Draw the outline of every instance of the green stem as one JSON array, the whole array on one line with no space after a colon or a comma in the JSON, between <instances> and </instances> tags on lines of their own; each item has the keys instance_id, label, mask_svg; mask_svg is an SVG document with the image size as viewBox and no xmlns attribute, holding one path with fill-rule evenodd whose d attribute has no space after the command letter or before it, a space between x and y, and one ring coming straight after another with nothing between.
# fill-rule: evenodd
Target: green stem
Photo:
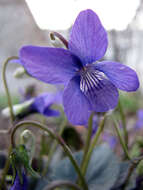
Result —
<instances>
[{"instance_id":1,"label":"green stem","mask_svg":"<svg viewBox=\"0 0 143 190\"><path fill-rule=\"evenodd\" d=\"M2 73L3 82L7 98L8 102L9 110L10 108L10 114L11 122L13 125L14 119L14 115L12 105L11 97L10 95L8 86L6 78L6 72L7 66L9 62L10 61L14 59L14 60L19 58L17 56L13 56L11 57L10 57L5 61L3 66ZM10 161L9 157L11 153L12 148L11 144L8 151L8 158L6 162L3 170L2 175L0 186L0 190L2 190L3 186L4 188L5 183L5 179L10 166Z\"/></svg>"},{"instance_id":2,"label":"green stem","mask_svg":"<svg viewBox=\"0 0 143 190\"><path fill-rule=\"evenodd\" d=\"M68 146L64 143L63 139L50 129L46 126L43 124L37 122L31 121L24 121L22 122L18 122L20 123L16 124L12 131L11 136L11 142L13 146L15 146L14 137L15 133L17 129L25 126L32 126L37 128L41 128L40 129L45 131L54 139L60 144L65 152L69 158L75 169L77 173L79 178L80 178L80 182L82 185L84 190L88 190L88 187L84 178L76 161L73 156L71 151Z\"/></svg>"},{"instance_id":3,"label":"green stem","mask_svg":"<svg viewBox=\"0 0 143 190\"><path fill-rule=\"evenodd\" d=\"M131 160L131 158L128 152L128 150L123 138L120 131L118 127L118 123L117 122L114 118L115 117L111 116L114 123L114 126L116 131L119 138L120 144L121 144L124 151L125 155L127 159Z\"/></svg>"},{"instance_id":4,"label":"green stem","mask_svg":"<svg viewBox=\"0 0 143 190\"><path fill-rule=\"evenodd\" d=\"M128 150L128 134L126 122L126 118L123 110L122 104L119 98L118 108L119 107L120 114L122 122L123 127L124 137L127 148Z\"/></svg>"},{"instance_id":5,"label":"green stem","mask_svg":"<svg viewBox=\"0 0 143 190\"><path fill-rule=\"evenodd\" d=\"M8 102L8 105L10 110L11 122L15 121L14 120L14 115L13 111L11 98L10 95L8 86L6 78L6 69L9 62L10 61L14 59L18 59L18 57L17 56L13 56L13 57L8 58L5 62L3 66L2 74L3 80L4 85L7 98Z\"/></svg>"},{"instance_id":6,"label":"green stem","mask_svg":"<svg viewBox=\"0 0 143 190\"><path fill-rule=\"evenodd\" d=\"M89 162L93 151L97 143L101 133L103 130L106 116L104 113L104 117L100 124L93 140L92 144L91 144L88 153L87 151L87 155L83 166L82 171L83 176L85 176L88 165Z\"/></svg>"},{"instance_id":7,"label":"green stem","mask_svg":"<svg viewBox=\"0 0 143 190\"><path fill-rule=\"evenodd\" d=\"M82 169L84 164L87 154L88 151L90 146L92 133L92 126L94 113L92 113L88 121L88 132L86 142L85 144L83 158L81 164L81 171Z\"/></svg>"},{"instance_id":8,"label":"green stem","mask_svg":"<svg viewBox=\"0 0 143 190\"><path fill-rule=\"evenodd\" d=\"M45 168L42 175L43 176L47 175L46 174L50 163L53 155L56 149L58 144L56 140L55 142L54 140L53 145L50 151L48 156L48 160ZM64 120L61 125L60 128L58 135L61 136L62 133L64 129L67 122L66 118L65 117Z\"/></svg>"},{"instance_id":9,"label":"green stem","mask_svg":"<svg viewBox=\"0 0 143 190\"><path fill-rule=\"evenodd\" d=\"M74 184L69 181L54 181L54 182L44 188L44 190L52 190L58 187L65 187L65 186L75 190L82 190L78 185Z\"/></svg>"}]
</instances>

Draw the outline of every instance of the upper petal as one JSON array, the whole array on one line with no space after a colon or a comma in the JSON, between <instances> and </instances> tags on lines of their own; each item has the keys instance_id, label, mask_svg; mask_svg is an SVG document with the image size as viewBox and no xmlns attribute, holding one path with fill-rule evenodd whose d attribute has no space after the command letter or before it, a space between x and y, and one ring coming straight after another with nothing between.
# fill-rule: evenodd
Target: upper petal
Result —
<instances>
[{"instance_id":1,"label":"upper petal","mask_svg":"<svg viewBox=\"0 0 143 190\"><path fill-rule=\"evenodd\" d=\"M20 51L20 60L22 64L30 75L42 81L53 84L60 83L65 83L73 77L73 76L80 66L80 63L78 58L70 53L70 52L71 51L60 48L39 47L34 46L24 46Z\"/></svg>"},{"instance_id":2,"label":"upper petal","mask_svg":"<svg viewBox=\"0 0 143 190\"><path fill-rule=\"evenodd\" d=\"M75 55L79 56L83 63L84 64L91 63L94 61L101 59L104 55L106 51L108 42L107 39L107 34L98 17L95 12L92 12L94 11L87 9L89 10L82 11L78 16L72 28L69 41L69 48Z\"/></svg>"},{"instance_id":3,"label":"upper petal","mask_svg":"<svg viewBox=\"0 0 143 190\"><path fill-rule=\"evenodd\" d=\"M137 90L139 86L139 82L138 77L135 71L127 66L120 63L115 62L111 62L106 61L102 62L95 64L95 69L97 69L105 73L106 75L115 86L120 89L126 91L135 91Z\"/></svg>"},{"instance_id":4,"label":"upper petal","mask_svg":"<svg viewBox=\"0 0 143 190\"><path fill-rule=\"evenodd\" d=\"M81 92L80 87L80 77L78 76L76 76L71 79L64 92L63 99L64 109L69 121L73 124L78 125L83 125L87 124L89 116L90 116L91 110L90 112L91 108L90 105L87 99L83 93Z\"/></svg>"}]
</instances>

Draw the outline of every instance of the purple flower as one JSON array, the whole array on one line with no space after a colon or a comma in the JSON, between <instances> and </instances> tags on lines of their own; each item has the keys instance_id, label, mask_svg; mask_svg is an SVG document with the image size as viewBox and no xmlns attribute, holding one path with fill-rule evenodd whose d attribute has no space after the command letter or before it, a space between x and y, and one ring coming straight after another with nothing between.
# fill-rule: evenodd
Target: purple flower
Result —
<instances>
[{"instance_id":1,"label":"purple flower","mask_svg":"<svg viewBox=\"0 0 143 190\"><path fill-rule=\"evenodd\" d=\"M39 113L45 116L59 116L60 114L60 112L52 108L53 104L60 104L62 100L61 101L62 93L60 92L56 93L44 93L34 98L32 98L28 100L23 102L24 103L14 105L13 107L14 115L18 118L20 119L30 114L35 113ZM6 109L2 110L2 114L6 117L8 117L10 116L10 112L9 108L4 108Z\"/></svg>"},{"instance_id":2,"label":"purple flower","mask_svg":"<svg viewBox=\"0 0 143 190\"><path fill-rule=\"evenodd\" d=\"M102 137L103 141L107 142L112 149L114 149L117 143L117 138L114 136L113 136L110 134L106 132L105 131Z\"/></svg>"},{"instance_id":3,"label":"purple flower","mask_svg":"<svg viewBox=\"0 0 143 190\"><path fill-rule=\"evenodd\" d=\"M98 62L104 55L106 51L108 43L107 38L107 34L98 17L92 10L86 10L81 12L80 12L72 28L68 45L68 49L46 47L26 46L21 49L19 55L21 64L23 65L29 74L38 79L47 83L54 84L63 83L65 86L63 97L63 103L65 112L70 122L76 125L82 125L86 124L90 115L91 111L101 112L105 112L111 109L115 108L118 102L118 92L117 88L126 91L136 91L139 86L138 78L135 71L128 67L122 64L116 62L106 61Z\"/></svg>"},{"instance_id":4,"label":"purple flower","mask_svg":"<svg viewBox=\"0 0 143 190\"><path fill-rule=\"evenodd\" d=\"M143 126L143 109L139 109L141 110L138 110L137 115L137 121L135 125L135 129L141 129Z\"/></svg>"},{"instance_id":5,"label":"purple flower","mask_svg":"<svg viewBox=\"0 0 143 190\"><path fill-rule=\"evenodd\" d=\"M19 176L18 177L17 173L14 181L14 183L10 189L11 190L27 190L28 188L28 183L26 175L23 173L23 181L21 184Z\"/></svg>"},{"instance_id":6,"label":"purple flower","mask_svg":"<svg viewBox=\"0 0 143 190\"><path fill-rule=\"evenodd\" d=\"M50 107L54 104L58 104L61 103L61 93L54 94L52 93L45 93L41 94L42 95L36 97L30 106L30 109L29 109L31 113L39 113L46 116L59 116L59 111L53 109Z\"/></svg>"}]
</instances>

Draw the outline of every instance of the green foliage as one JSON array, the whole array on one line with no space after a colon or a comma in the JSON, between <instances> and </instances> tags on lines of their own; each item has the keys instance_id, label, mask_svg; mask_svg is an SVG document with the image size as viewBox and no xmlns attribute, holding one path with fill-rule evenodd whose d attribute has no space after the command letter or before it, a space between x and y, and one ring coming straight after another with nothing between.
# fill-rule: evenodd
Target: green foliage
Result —
<instances>
[{"instance_id":1,"label":"green foliage","mask_svg":"<svg viewBox=\"0 0 143 190\"><path fill-rule=\"evenodd\" d=\"M86 176L86 180L88 184L90 190L112 190L110 189L116 190L116 189L120 190L119 186L120 187L123 184L125 179L127 175L128 169L130 165L130 163L126 162L121 162L117 157L111 150L107 145L103 144L96 148L93 153L87 170ZM65 159L61 161L52 168L51 169L50 173L48 176L48 180L44 179L39 181L39 183L36 189L36 190L40 190L52 181L57 180L68 180L75 183L77 180L77 175L71 163L68 158L65 158ZM80 164L82 159L83 153L82 151L75 153L74 156L79 165ZM135 186L135 178L131 178L132 183L129 183L129 187L132 188Z\"/></svg>"}]
</instances>

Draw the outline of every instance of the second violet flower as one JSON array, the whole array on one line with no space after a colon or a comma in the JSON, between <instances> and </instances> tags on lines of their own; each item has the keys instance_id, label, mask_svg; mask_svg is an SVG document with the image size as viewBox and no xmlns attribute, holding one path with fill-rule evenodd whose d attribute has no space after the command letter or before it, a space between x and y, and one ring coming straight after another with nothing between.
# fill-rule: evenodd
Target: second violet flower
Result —
<instances>
[{"instance_id":1,"label":"second violet flower","mask_svg":"<svg viewBox=\"0 0 143 190\"><path fill-rule=\"evenodd\" d=\"M68 49L58 48L29 46L25 46L21 48L19 56L21 64L22 64L29 74L38 79L47 83L54 84L62 83L65 87L63 97L63 103L65 112L70 122L77 125L85 125L92 111L101 112L105 112L111 109L115 108L118 102L118 96L119 96L117 88L128 92L137 90L139 86L138 78L135 71L127 66L116 62L108 61L99 61L104 55L106 51L108 43L107 38L107 33L101 23L96 13L91 10L87 10L80 12L72 28L68 44Z\"/></svg>"}]
</instances>

